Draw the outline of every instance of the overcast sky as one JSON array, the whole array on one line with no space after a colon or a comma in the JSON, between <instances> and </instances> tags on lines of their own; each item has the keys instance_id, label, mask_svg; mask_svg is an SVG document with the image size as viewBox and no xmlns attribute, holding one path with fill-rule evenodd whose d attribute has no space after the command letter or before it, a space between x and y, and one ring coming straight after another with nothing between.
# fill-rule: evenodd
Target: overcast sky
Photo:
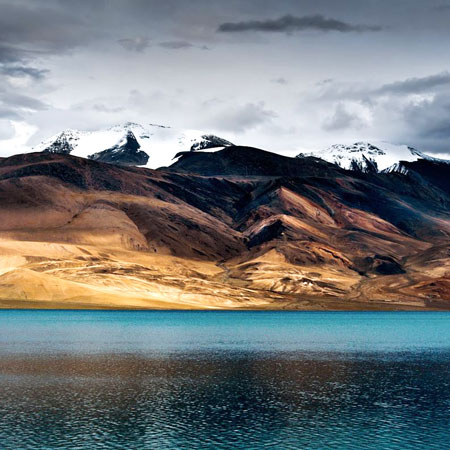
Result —
<instances>
[{"instance_id":1,"label":"overcast sky","mask_svg":"<svg viewBox=\"0 0 450 450\"><path fill-rule=\"evenodd\" d=\"M236 143L293 153L361 140L383 140L411 145L430 153L450 154L450 1L429 0L79 0L0 0L0 156L21 151L66 128L93 129L126 121L161 124L213 132Z\"/></svg>"}]
</instances>

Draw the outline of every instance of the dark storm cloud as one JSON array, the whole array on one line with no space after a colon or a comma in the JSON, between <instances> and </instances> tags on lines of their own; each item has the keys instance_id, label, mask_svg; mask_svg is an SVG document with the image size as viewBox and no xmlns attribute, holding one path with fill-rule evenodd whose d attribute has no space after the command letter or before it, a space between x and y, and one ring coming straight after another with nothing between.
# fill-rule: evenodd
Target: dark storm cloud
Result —
<instances>
[{"instance_id":1,"label":"dark storm cloud","mask_svg":"<svg viewBox=\"0 0 450 450\"><path fill-rule=\"evenodd\" d=\"M133 38L124 38L117 41L124 49L140 53L150 46L150 39L145 37L137 37Z\"/></svg>"},{"instance_id":2,"label":"dark storm cloud","mask_svg":"<svg viewBox=\"0 0 450 450\"><path fill-rule=\"evenodd\" d=\"M442 73L420 78L412 78L383 85L372 93L380 95L385 94L398 94L402 95L407 94L412 94L426 92L441 87L450 86L450 72L442 72Z\"/></svg>"},{"instance_id":3,"label":"dark storm cloud","mask_svg":"<svg viewBox=\"0 0 450 450\"><path fill-rule=\"evenodd\" d=\"M0 66L0 74L13 77L29 77L35 80L41 80L45 78L49 72L48 70L34 68L34 67L25 66L9 65Z\"/></svg>"},{"instance_id":4,"label":"dark storm cloud","mask_svg":"<svg viewBox=\"0 0 450 450\"><path fill-rule=\"evenodd\" d=\"M32 54L55 53L71 48L84 42L94 33L95 28L87 27L82 17L72 14L61 6L50 8L44 3L35 2L35 4L9 3L0 3L0 40L5 48L7 56Z\"/></svg>"},{"instance_id":5,"label":"dark storm cloud","mask_svg":"<svg viewBox=\"0 0 450 450\"><path fill-rule=\"evenodd\" d=\"M420 138L445 139L445 147L448 151L448 146L447 142L450 137L450 94L435 96L432 100L424 101L418 104L411 104L405 107L403 112L405 120L411 124L413 132Z\"/></svg>"},{"instance_id":6,"label":"dark storm cloud","mask_svg":"<svg viewBox=\"0 0 450 450\"><path fill-rule=\"evenodd\" d=\"M21 49L16 48L12 46L4 45L0 44L0 63L15 63L20 61L24 61L27 57L27 53Z\"/></svg>"},{"instance_id":7,"label":"dark storm cloud","mask_svg":"<svg viewBox=\"0 0 450 450\"><path fill-rule=\"evenodd\" d=\"M283 32L288 33L296 31L310 30L314 30L326 32L331 31L344 32L371 32L380 31L383 27L371 25L350 24L333 18L327 18L319 14L315 15L298 17L288 14L277 19L257 20L234 22L230 22L222 23L219 27L217 31L231 33L251 31L268 32Z\"/></svg>"}]
</instances>

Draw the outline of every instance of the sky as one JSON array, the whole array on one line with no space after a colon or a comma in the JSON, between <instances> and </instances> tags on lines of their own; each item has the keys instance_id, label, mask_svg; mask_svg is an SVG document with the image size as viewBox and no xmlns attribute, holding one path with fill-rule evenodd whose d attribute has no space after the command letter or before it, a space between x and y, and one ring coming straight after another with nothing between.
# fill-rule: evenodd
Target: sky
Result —
<instances>
[{"instance_id":1,"label":"sky","mask_svg":"<svg viewBox=\"0 0 450 450\"><path fill-rule=\"evenodd\" d=\"M332 144L375 140L410 145L432 154L450 158L450 0L215 0L0 0L0 157L27 151L44 139L67 128L94 130L128 121L159 124L214 133L237 144L253 146L289 154L325 148Z\"/></svg>"}]
</instances>

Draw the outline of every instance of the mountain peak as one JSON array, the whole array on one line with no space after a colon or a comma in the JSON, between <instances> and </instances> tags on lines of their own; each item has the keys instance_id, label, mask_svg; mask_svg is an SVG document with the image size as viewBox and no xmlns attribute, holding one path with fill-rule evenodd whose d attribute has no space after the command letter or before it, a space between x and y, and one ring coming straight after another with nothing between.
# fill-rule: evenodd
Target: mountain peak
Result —
<instances>
[{"instance_id":1,"label":"mountain peak","mask_svg":"<svg viewBox=\"0 0 450 450\"><path fill-rule=\"evenodd\" d=\"M127 122L121 123L111 126L106 129L109 131L113 131L117 132L127 130L143 130L144 128L141 124L134 122L129 121Z\"/></svg>"},{"instance_id":2,"label":"mountain peak","mask_svg":"<svg viewBox=\"0 0 450 450\"><path fill-rule=\"evenodd\" d=\"M322 151L317 151L307 154L300 154L296 157L314 156L335 164L345 169L366 172L377 172L384 171L389 172L396 171L400 166L400 161L412 162L420 159L435 160L436 159L410 146L393 144L385 142L367 142L361 141L349 145L345 144L335 144ZM440 162L448 162L446 161L440 160Z\"/></svg>"},{"instance_id":3,"label":"mountain peak","mask_svg":"<svg viewBox=\"0 0 450 450\"><path fill-rule=\"evenodd\" d=\"M141 166L147 164L150 156L139 148L141 147L134 134L131 130L127 130L124 136L119 140L117 144L110 148L87 156L88 158L93 160L115 164L124 165L137 165Z\"/></svg>"},{"instance_id":4,"label":"mountain peak","mask_svg":"<svg viewBox=\"0 0 450 450\"><path fill-rule=\"evenodd\" d=\"M207 135L206 134L201 136L201 140L196 140L191 146L190 151L196 151L208 149L212 148L225 147L234 146L234 144L229 141L211 134Z\"/></svg>"},{"instance_id":5,"label":"mountain peak","mask_svg":"<svg viewBox=\"0 0 450 450\"><path fill-rule=\"evenodd\" d=\"M46 153L54 153L69 154L75 149L76 143L80 137L80 131L71 129L67 129L52 137L47 146L43 142L44 148L41 150Z\"/></svg>"},{"instance_id":6,"label":"mountain peak","mask_svg":"<svg viewBox=\"0 0 450 450\"><path fill-rule=\"evenodd\" d=\"M350 152L351 153L366 153L374 155L383 155L387 153L375 145L374 145L369 142L360 141L350 145L336 144L330 147L332 148Z\"/></svg>"}]
</instances>

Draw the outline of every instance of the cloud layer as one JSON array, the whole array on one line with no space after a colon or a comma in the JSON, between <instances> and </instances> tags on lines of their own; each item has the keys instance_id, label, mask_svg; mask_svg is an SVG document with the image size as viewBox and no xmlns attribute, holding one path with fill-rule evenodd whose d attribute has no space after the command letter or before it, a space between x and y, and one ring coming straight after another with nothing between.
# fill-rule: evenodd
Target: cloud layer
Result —
<instances>
[{"instance_id":1,"label":"cloud layer","mask_svg":"<svg viewBox=\"0 0 450 450\"><path fill-rule=\"evenodd\" d=\"M222 23L218 28L218 32L230 33L256 31L261 32L270 32L268 33L278 32L291 33L295 31L314 30L325 32L334 31L345 33L352 32L368 32L380 31L382 27L375 25L363 25L346 23L340 20L325 17L319 14L315 15L298 17L289 14L275 19L259 20L255 20L236 22L230 22Z\"/></svg>"},{"instance_id":2,"label":"cloud layer","mask_svg":"<svg viewBox=\"0 0 450 450\"><path fill-rule=\"evenodd\" d=\"M120 45L125 49L130 51L134 51L139 53L144 51L144 50L150 46L150 39L145 37L137 37L133 38L123 38L118 40L119 45Z\"/></svg>"},{"instance_id":3,"label":"cloud layer","mask_svg":"<svg viewBox=\"0 0 450 450\"><path fill-rule=\"evenodd\" d=\"M0 0L0 156L17 151L11 143L18 138L24 150L64 128L92 129L127 121L159 123L176 127L195 128L220 135L234 142L295 154L304 149L319 149L334 143L373 139L404 143L435 153L449 153L450 122L450 54L447 6L442 0L409 0L365 2L358 0L320 0L228 0L164 0L79 0L75 2L56 0Z\"/></svg>"}]
</instances>

